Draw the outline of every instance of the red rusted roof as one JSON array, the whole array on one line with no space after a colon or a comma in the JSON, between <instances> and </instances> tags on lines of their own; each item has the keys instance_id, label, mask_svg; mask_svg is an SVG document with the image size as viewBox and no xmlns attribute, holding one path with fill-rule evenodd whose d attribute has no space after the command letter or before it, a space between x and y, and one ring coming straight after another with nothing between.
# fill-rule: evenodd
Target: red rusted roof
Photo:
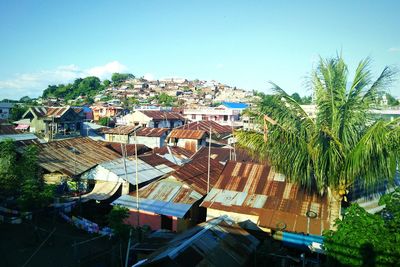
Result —
<instances>
[{"instance_id":1,"label":"red rusted roof","mask_svg":"<svg viewBox=\"0 0 400 267\"><path fill-rule=\"evenodd\" d=\"M47 109L46 116L49 117L53 117L58 118L64 115L70 108L71 107L50 107L48 108Z\"/></svg>"},{"instance_id":2,"label":"red rusted roof","mask_svg":"<svg viewBox=\"0 0 400 267\"><path fill-rule=\"evenodd\" d=\"M328 200L326 195L322 197L317 194L308 192L293 183L286 182L284 176L276 172L268 165L264 165L252 163L229 161L226 165L215 185L200 206L204 207L232 212L255 215L259 217L259 225L266 228L279 229L284 223L286 226L285 230L295 232L306 232L304 222L307 222L306 211L312 211L316 213L317 217L311 220L310 233L320 235L323 230L329 229L330 221L336 218L331 218L328 209Z\"/></svg>"},{"instance_id":3,"label":"red rusted roof","mask_svg":"<svg viewBox=\"0 0 400 267\"><path fill-rule=\"evenodd\" d=\"M139 158L150 165L154 167L159 165L163 164L174 169L178 169L179 167L179 166L166 159L155 154L147 154L139 156Z\"/></svg>"},{"instance_id":4,"label":"red rusted roof","mask_svg":"<svg viewBox=\"0 0 400 267\"><path fill-rule=\"evenodd\" d=\"M23 133L22 131L15 129L15 126L11 125L0 125L0 133L1 135L12 134L19 134Z\"/></svg>"},{"instance_id":5,"label":"red rusted roof","mask_svg":"<svg viewBox=\"0 0 400 267\"><path fill-rule=\"evenodd\" d=\"M101 144L110 149L111 149L121 155L122 155L121 144L121 143L110 142L98 141ZM134 156L135 154L135 144L123 144L124 148L126 151L127 156ZM152 150L143 144L137 144L138 155L144 154L145 153Z\"/></svg>"},{"instance_id":6,"label":"red rusted roof","mask_svg":"<svg viewBox=\"0 0 400 267\"><path fill-rule=\"evenodd\" d=\"M227 126L221 125L214 121L206 121L202 120L202 121L191 122L191 123L183 125L177 128L178 129L198 130L202 130L207 132L209 133L211 126L211 133L213 134L222 135L231 134L233 129L229 126Z\"/></svg>"},{"instance_id":7,"label":"red rusted roof","mask_svg":"<svg viewBox=\"0 0 400 267\"><path fill-rule=\"evenodd\" d=\"M180 113L171 111L166 111L144 110L139 111L141 112L154 120L180 120L184 121L184 118Z\"/></svg>"},{"instance_id":8,"label":"red rusted roof","mask_svg":"<svg viewBox=\"0 0 400 267\"><path fill-rule=\"evenodd\" d=\"M137 136L152 137L161 137L169 131L169 129L167 128L153 128L146 127L139 129L136 133Z\"/></svg>"},{"instance_id":9,"label":"red rusted roof","mask_svg":"<svg viewBox=\"0 0 400 267\"><path fill-rule=\"evenodd\" d=\"M207 194L208 170L208 158L201 158L196 161L192 161L182 166L171 175L194 188L197 192L203 195ZM210 190L216 182L223 169L223 165L217 161L212 159L210 161Z\"/></svg>"},{"instance_id":10,"label":"red rusted roof","mask_svg":"<svg viewBox=\"0 0 400 267\"><path fill-rule=\"evenodd\" d=\"M265 162L259 160L255 157L251 155L248 151L244 149L238 148L233 149L233 148L211 147L211 152L210 154L211 158L216 160L220 162L225 162L229 160L234 160L244 162L252 162L256 163ZM209 153L209 148L207 147L202 147L197 153L192 156L192 160L196 160L203 157L208 157Z\"/></svg>"},{"instance_id":11,"label":"red rusted roof","mask_svg":"<svg viewBox=\"0 0 400 267\"><path fill-rule=\"evenodd\" d=\"M199 140L203 138L207 133L205 131L199 130L189 130L177 129L173 129L169 135L168 136L168 140L169 138L188 139L194 139Z\"/></svg>"},{"instance_id":12,"label":"red rusted roof","mask_svg":"<svg viewBox=\"0 0 400 267\"><path fill-rule=\"evenodd\" d=\"M153 153L160 155L170 154L170 150L173 155L178 157L179 158L189 158L193 156L194 154L195 153L184 148L177 146L164 146L160 148L155 148L153 149Z\"/></svg>"},{"instance_id":13,"label":"red rusted roof","mask_svg":"<svg viewBox=\"0 0 400 267\"><path fill-rule=\"evenodd\" d=\"M102 133L106 134L123 135L129 135L134 132L137 127L138 126L117 126L119 127L107 129L102 131Z\"/></svg>"}]
</instances>

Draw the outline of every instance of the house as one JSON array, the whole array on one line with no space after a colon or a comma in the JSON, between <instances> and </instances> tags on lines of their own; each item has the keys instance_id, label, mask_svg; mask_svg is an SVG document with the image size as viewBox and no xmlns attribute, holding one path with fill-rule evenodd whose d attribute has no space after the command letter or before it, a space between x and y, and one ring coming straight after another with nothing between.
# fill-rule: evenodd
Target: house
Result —
<instances>
[{"instance_id":1,"label":"house","mask_svg":"<svg viewBox=\"0 0 400 267\"><path fill-rule=\"evenodd\" d=\"M165 140L170 129L166 128L154 128L144 127L136 131L137 142L141 144L143 144L150 148L153 148L160 147L164 146Z\"/></svg>"},{"instance_id":2,"label":"house","mask_svg":"<svg viewBox=\"0 0 400 267\"><path fill-rule=\"evenodd\" d=\"M151 149L145 145L141 144L127 144L123 143L109 142L99 141L100 144L112 150L122 156L123 156L124 153L126 157L134 156L136 153L135 151L137 150L137 154L140 155L150 151Z\"/></svg>"},{"instance_id":3,"label":"house","mask_svg":"<svg viewBox=\"0 0 400 267\"><path fill-rule=\"evenodd\" d=\"M136 126L119 126L117 127L104 130L103 133L105 136L105 141L112 142L116 142L128 144L134 144L135 142L133 134L138 127Z\"/></svg>"},{"instance_id":4,"label":"house","mask_svg":"<svg viewBox=\"0 0 400 267\"><path fill-rule=\"evenodd\" d=\"M222 105L218 107L188 108L183 110L183 116L188 120L193 122L198 121L214 121L222 125L225 125L233 127L241 126L240 115L241 111L240 110L228 108Z\"/></svg>"},{"instance_id":5,"label":"house","mask_svg":"<svg viewBox=\"0 0 400 267\"><path fill-rule=\"evenodd\" d=\"M13 103L4 102L0 102L0 119L4 119L5 120L9 119L10 117L11 110L14 105Z\"/></svg>"},{"instance_id":6,"label":"house","mask_svg":"<svg viewBox=\"0 0 400 267\"><path fill-rule=\"evenodd\" d=\"M284 230L288 232L321 235L323 231L333 227L334 221L339 217L340 203L328 194L321 196L315 193L309 192L297 185L286 181L285 176L274 171L272 167L266 164L261 164L246 162L229 161L225 166L218 180L202 203L201 207L207 208L207 218L209 219L218 217L225 214L232 218L236 222L250 221L262 229L267 232Z\"/></svg>"},{"instance_id":7,"label":"house","mask_svg":"<svg viewBox=\"0 0 400 267\"><path fill-rule=\"evenodd\" d=\"M180 234L164 246L148 256L146 259L140 261L133 266L222 266L253 266L253 256L259 243L259 241L227 216L222 216L200 224L185 232Z\"/></svg>"},{"instance_id":8,"label":"house","mask_svg":"<svg viewBox=\"0 0 400 267\"><path fill-rule=\"evenodd\" d=\"M170 133L167 138L168 145L182 147L193 152L199 151L200 147L205 146L208 135L205 131L199 130L174 129L170 132Z\"/></svg>"},{"instance_id":9,"label":"house","mask_svg":"<svg viewBox=\"0 0 400 267\"><path fill-rule=\"evenodd\" d=\"M30 119L30 132L37 133L35 134L43 135L45 139L50 140L63 138L80 136L80 132L82 128L83 121L85 120L85 116L82 108L73 108L69 106L63 107L32 107L23 114L22 119Z\"/></svg>"},{"instance_id":10,"label":"house","mask_svg":"<svg viewBox=\"0 0 400 267\"><path fill-rule=\"evenodd\" d=\"M93 120L96 122L100 120L100 118L110 118L114 117L124 109L122 107L112 106L104 106L96 105L98 106L93 106L91 107L93 114Z\"/></svg>"},{"instance_id":11,"label":"house","mask_svg":"<svg viewBox=\"0 0 400 267\"><path fill-rule=\"evenodd\" d=\"M249 105L245 103L235 102L222 102L220 106L218 107L224 107L231 110L236 110L240 112L241 112L247 108L249 107Z\"/></svg>"},{"instance_id":12,"label":"house","mask_svg":"<svg viewBox=\"0 0 400 267\"><path fill-rule=\"evenodd\" d=\"M161 110L136 110L135 112L127 115L123 118L127 125L133 125L145 127L156 128L174 128L183 125L185 120L180 113L175 112L171 111Z\"/></svg>"},{"instance_id":13,"label":"house","mask_svg":"<svg viewBox=\"0 0 400 267\"><path fill-rule=\"evenodd\" d=\"M129 195L124 195L113 202L113 205L121 205L130 209L130 217L126 220L132 225L138 225L138 216L140 225L148 225L153 230L162 229L166 229L174 231L182 231L196 224L205 220L206 216L205 209L198 207L202 199L207 193L207 189L212 187L222 170L223 166L217 161L211 160L210 165L210 176L208 185L208 160L205 158L196 162L191 162L182 166L174 172L157 181L153 182L139 190L139 200L137 203L136 191ZM139 212L137 209L137 204L139 207Z\"/></svg>"}]
</instances>

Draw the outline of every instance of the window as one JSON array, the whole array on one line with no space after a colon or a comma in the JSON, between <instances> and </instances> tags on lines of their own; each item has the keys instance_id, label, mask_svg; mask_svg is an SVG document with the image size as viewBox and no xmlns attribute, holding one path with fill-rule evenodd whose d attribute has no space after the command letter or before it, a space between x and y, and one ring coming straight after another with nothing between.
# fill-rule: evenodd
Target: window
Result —
<instances>
[{"instance_id":1,"label":"window","mask_svg":"<svg viewBox=\"0 0 400 267\"><path fill-rule=\"evenodd\" d=\"M194 121L196 119L196 115L194 114L192 114L191 117Z\"/></svg>"},{"instance_id":2,"label":"window","mask_svg":"<svg viewBox=\"0 0 400 267\"><path fill-rule=\"evenodd\" d=\"M228 115L224 115L224 121L228 121Z\"/></svg>"},{"instance_id":3,"label":"window","mask_svg":"<svg viewBox=\"0 0 400 267\"><path fill-rule=\"evenodd\" d=\"M202 115L202 120L208 121L206 120L208 120L208 117L206 115Z\"/></svg>"}]
</instances>

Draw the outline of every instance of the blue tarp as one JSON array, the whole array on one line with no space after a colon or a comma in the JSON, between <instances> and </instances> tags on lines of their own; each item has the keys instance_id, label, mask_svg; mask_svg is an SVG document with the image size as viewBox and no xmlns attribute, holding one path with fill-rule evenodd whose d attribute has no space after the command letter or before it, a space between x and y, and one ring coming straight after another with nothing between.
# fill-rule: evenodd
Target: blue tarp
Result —
<instances>
[{"instance_id":1,"label":"blue tarp","mask_svg":"<svg viewBox=\"0 0 400 267\"><path fill-rule=\"evenodd\" d=\"M235 109L244 109L248 107L248 104L244 103L234 102L222 102L222 106L223 105L228 108Z\"/></svg>"}]
</instances>

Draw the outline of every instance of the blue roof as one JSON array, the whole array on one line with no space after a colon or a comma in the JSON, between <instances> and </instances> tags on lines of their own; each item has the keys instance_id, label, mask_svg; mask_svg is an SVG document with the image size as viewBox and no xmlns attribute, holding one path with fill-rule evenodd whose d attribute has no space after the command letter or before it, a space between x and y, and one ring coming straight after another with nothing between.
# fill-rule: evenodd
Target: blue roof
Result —
<instances>
[{"instance_id":1,"label":"blue roof","mask_svg":"<svg viewBox=\"0 0 400 267\"><path fill-rule=\"evenodd\" d=\"M227 108L238 109L244 109L248 107L248 104L244 103L234 102L222 102L222 105L226 106Z\"/></svg>"}]
</instances>

